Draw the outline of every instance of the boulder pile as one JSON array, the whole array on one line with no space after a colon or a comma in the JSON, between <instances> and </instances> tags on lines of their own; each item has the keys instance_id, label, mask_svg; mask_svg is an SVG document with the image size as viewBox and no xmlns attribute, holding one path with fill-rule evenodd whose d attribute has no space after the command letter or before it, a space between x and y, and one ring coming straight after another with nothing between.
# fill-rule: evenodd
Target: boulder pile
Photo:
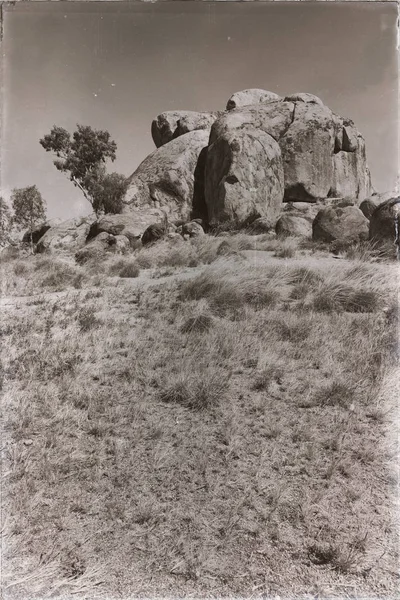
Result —
<instances>
[{"instance_id":1,"label":"boulder pile","mask_svg":"<svg viewBox=\"0 0 400 600\"><path fill-rule=\"evenodd\" d=\"M249 89L233 93L224 110L217 112L166 111L152 121L151 132L156 148L138 167L130 177L122 214L73 220L52 226L45 225L35 238L38 251L68 246L77 251L90 242L95 253L103 246L122 252L143 243L151 243L164 236L188 238L204 234L208 229L232 224L259 233L274 229L278 235L311 238L316 241L357 240L394 234L394 217L399 205L392 195L379 195L373 192L366 158L365 141L353 122L336 114L317 97L307 93L298 93L283 97L262 89Z\"/></svg>"},{"instance_id":2,"label":"boulder pile","mask_svg":"<svg viewBox=\"0 0 400 600\"><path fill-rule=\"evenodd\" d=\"M258 89L236 92L228 101L226 111L205 113L171 111L160 114L152 123L152 135L157 149L141 163L131 177L124 211L129 212L145 206L164 209L170 218L201 218L212 226L225 221L246 222L262 217L274 228L282 212L284 202L323 203L330 198L351 199L357 206L371 194L370 174L367 165L364 139L351 120L336 115L315 95L303 93L292 94L283 98L274 93Z\"/></svg>"}]
</instances>

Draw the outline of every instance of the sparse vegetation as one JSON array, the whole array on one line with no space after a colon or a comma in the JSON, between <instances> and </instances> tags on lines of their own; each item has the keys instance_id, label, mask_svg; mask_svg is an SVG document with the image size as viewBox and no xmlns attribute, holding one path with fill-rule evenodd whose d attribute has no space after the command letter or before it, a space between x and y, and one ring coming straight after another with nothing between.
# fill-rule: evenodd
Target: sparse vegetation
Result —
<instances>
[{"instance_id":1,"label":"sparse vegetation","mask_svg":"<svg viewBox=\"0 0 400 600\"><path fill-rule=\"evenodd\" d=\"M140 273L140 269L138 264L136 260L128 259L120 259L110 264L109 269L109 275L117 275L122 278L134 278L138 277Z\"/></svg>"},{"instance_id":2,"label":"sparse vegetation","mask_svg":"<svg viewBox=\"0 0 400 600\"><path fill-rule=\"evenodd\" d=\"M301 247L291 262L272 256L263 263L245 252L270 243L274 254L282 243L251 235L253 247L244 234L186 241L166 240L123 257L110 256L100 263L76 265L72 257L1 255L4 318L1 324L3 397L3 495L9 518L3 526L6 593L36 598L51 592L94 597L101 592L109 597L142 581L134 593L173 592L174 596L228 596L254 594L341 596L343 589L351 588L356 596L386 597L396 586L396 539L391 498L396 492L394 441L390 429L396 412L398 347L392 340L398 321L396 265L364 261L330 261L328 266L300 260ZM161 277L145 271L160 269Z\"/></svg>"},{"instance_id":3,"label":"sparse vegetation","mask_svg":"<svg viewBox=\"0 0 400 600\"><path fill-rule=\"evenodd\" d=\"M46 214L46 210L44 201L36 185L12 190L11 200L13 209L13 222L23 228L27 228L29 233L30 239L31 252L33 253L33 231L36 226L45 220Z\"/></svg>"}]
</instances>

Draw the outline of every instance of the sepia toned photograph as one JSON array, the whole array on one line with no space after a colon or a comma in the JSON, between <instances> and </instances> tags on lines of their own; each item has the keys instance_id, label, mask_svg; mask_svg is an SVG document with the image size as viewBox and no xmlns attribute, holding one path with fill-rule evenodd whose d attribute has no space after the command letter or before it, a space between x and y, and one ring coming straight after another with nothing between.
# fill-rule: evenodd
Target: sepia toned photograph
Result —
<instances>
[{"instance_id":1,"label":"sepia toned photograph","mask_svg":"<svg viewBox=\"0 0 400 600\"><path fill-rule=\"evenodd\" d=\"M399 588L399 286L400 230L398 11L397 2L249 1L37 1L1 3L0 234L0 404L1 598L8 600L259 599L266 600L395 599Z\"/></svg>"}]
</instances>

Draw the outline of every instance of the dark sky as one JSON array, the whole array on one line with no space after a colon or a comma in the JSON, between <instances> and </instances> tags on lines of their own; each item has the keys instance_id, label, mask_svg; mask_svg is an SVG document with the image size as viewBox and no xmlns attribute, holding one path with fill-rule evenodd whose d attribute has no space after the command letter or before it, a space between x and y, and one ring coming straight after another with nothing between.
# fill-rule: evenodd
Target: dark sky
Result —
<instances>
[{"instance_id":1,"label":"dark sky","mask_svg":"<svg viewBox=\"0 0 400 600\"><path fill-rule=\"evenodd\" d=\"M259 87L284 95L302 90L318 95L335 112L352 118L366 139L368 158L375 187L382 192L395 186L397 170L397 106L396 3L248 3L199 3L175 2L155 3L20 2L5 9L3 55L3 89L4 111L2 151L2 192L8 200L12 188L36 184L47 202L49 216L69 217L90 212L90 207L66 176L56 171L50 155L37 142L55 123L72 131L77 122L109 130L118 147L117 160L111 168L130 176L144 157L154 149L150 133L151 120L160 112L171 109L212 110L223 109L232 92L251 87Z\"/></svg>"}]
</instances>

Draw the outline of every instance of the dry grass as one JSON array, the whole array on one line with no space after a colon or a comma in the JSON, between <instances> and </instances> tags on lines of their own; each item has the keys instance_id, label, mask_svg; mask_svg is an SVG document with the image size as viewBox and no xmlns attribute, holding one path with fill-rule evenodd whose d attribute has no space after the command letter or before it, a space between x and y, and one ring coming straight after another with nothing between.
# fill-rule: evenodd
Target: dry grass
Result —
<instances>
[{"instance_id":1,"label":"dry grass","mask_svg":"<svg viewBox=\"0 0 400 600\"><path fill-rule=\"evenodd\" d=\"M236 254L244 241L235 240L232 255L217 254L223 238L214 238L209 249L202 240L182 245L184 268L193 256L203 264L212 263L188 280L149 281L141 272L135 280L119 281L108 274L114 258L102 266L103 276L75 266L34 259L7 261L2 265L9 296L35 289L35 297L7 302L1 326L3 373L3 502L4 528L3 585L6 598L36 598L63 594L68 597L173 597L298 596L333 597L391 597L397 587L396 531L392 501L398 484L391 464L396 460L397 444L390 427L396 412L396 395L380 392L393 378L399 351L393 339L398 322L395 280L382 265L354 263L351 267L334 260L331 270L299 268L285 262L277 267L255 265ZM134 264L179 268L171 248L161 243L133 254ZM83 273L82 288L74 286L76 273ZM64 285L64 294L52 293Z\"/></svg>"}]
</instances>

